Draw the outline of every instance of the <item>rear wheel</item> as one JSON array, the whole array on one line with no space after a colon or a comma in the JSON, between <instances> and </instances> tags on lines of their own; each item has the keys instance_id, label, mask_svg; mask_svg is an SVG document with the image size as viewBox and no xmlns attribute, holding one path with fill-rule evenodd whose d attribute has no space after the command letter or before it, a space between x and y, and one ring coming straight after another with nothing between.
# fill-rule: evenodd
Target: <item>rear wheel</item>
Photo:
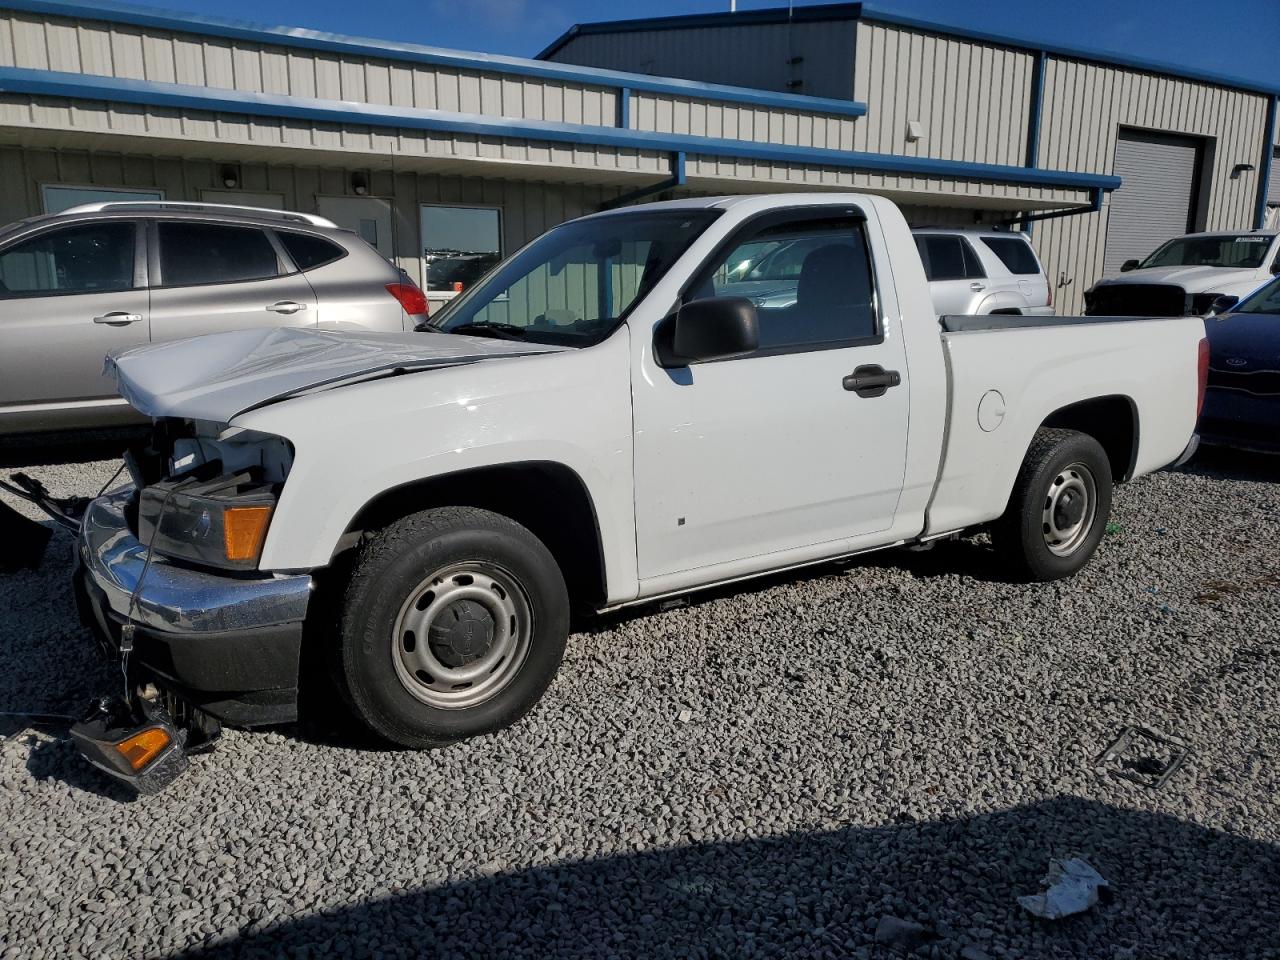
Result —
<instances>
[{"instance_id":1,"label":"rear wheel","mask_svg":"<svg viewBox=\"0 0 1280 960\"><path fill-rule=\"evenodd\" d=\"M1111 509L1113 480L1107 455L1095 438L1074 430L1046 429L1038 430L1022 464L1005 514L992 526L992 542L1012 575L1023 580L1048 581L1072 575L1088 562L1105 532Z\"/></svg>"},{"instance_id":2,"label":"rear wheel","mask_svg":"<svg viewBox=\"0 0 1280 960\"><path fill-rule=\"evenodd\" d=\"M361 552L347 588L340 616L340 685L356 716L377 734L404 747L434 747L502 728L521 718L539 699L558 670L568 632L569 604L563 577L551 553L529 530L498 514L474 508L451 507L428 510L400 520L374 536Z\"/></svg>"}]
</instances>

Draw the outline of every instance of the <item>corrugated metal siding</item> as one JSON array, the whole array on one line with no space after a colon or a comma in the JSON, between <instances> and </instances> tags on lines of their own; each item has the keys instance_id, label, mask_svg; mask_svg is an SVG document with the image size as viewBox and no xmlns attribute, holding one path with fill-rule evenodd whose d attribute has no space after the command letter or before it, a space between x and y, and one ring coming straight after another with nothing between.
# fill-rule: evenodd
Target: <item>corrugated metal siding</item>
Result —
<instances>
[{"instance_id":1,"label":"corrugated metal siding","mask_svg":"<svg viewBox=\"0 0 1280 960\"><path fill-rule=\"evenodd\" d=\"M0 65L195 85L215 88L559 122L612 126L617 120L617 94L613 89L366 58L342 57L328 53L102 23L37 16L0 9Z\"/></svg>"},{"instance_id":2,"label":"corrugated metal siding","mask_svg":"<svg viewBox=\"0 0 1280 960\"><path fill-rule=\"evenodd\" d=\"M811 23L739 25L639 31L577 36L549 59L558 62L807 95L847 99L853 99L853 82L850 58L855 28L853 20ZM796 57L804 58L800 63L789 62Z\"/></svg>"},{"instance_id":3,"label":"corrugated metal siding","mask_svg":"<svg viewBox=\"0 0 1280 960\"><path fill-rule=\"evenodd\" d=\"M1123 179L1122 187L1111 195L1103 270L1103 276L1117 275L1124 262L1132 258L1143 259L1162 243L1188 231L1193 213L1195 177L1200 158L1200 142L1191 138L1174 138L1127 131L1121 133L1117 141L1113 171Z\"/></svg>"},{"instance_id":4,"label":"corrugated metal siding","mask_svg":"<svg viewBox=\"0 0 1280 960\"><path fill-rule=\"evenodd\" d=\"M618 195L617 187L567 184L372 170L369 175L369 196L391 198L395 216L397 261L420 282L418 204L445 203L494 205L501 208L504 250L510 252L557 223L598 210L600 205ZM50 151L0 147L0 177L7 187L0 191L0 223L41 213L40 184L47 183L161 189L169 200L200 200L201 191L220 188L219 162L79 151ZM351 195L349 170L306 165L243 163L239 165L242 190L279 193L288 209L317 212L317 197Z\"/></svg>"},{"instance_id":5,"label":"corrugated metal siding","mask_svg":"<svg viewBox=\"0 0 1280 960\"><path fill-rule=\"evenodd\" d=\"M640 130L800 146L850 150L854 139L855 120L851 118L693 100L639 91L632 96L631 127Z\"/></svg>"},{"instance_id":6,"label":"corrugated metal siding","mask_svg":"<svg viewBox=\"0 0 1280 960\"><path fill-rule=\"evenodd\" d=\"M163 108L148 108L57 98L0 95L0 124L94 134L123 134L172 140L241 144L258 149L287 148L317 149L363 154L493 160L552 167L571 167L583 170L623 170L662 175L669 169L669 158L664 152L562 144L461 134L337 125Z\"/></svg>"},{"instance_id":7,"label":"corrugated metal siding","mask_svg":"<svg viewBox=\"0 0 1280 960\"><path fill-rule=\"evenodd\" d=\"M1129 127L1214 138L1212 168L1201 189L1207 191L1205 224L1208 229L1235 229L1251 227L1258 186L1256 170L1231 178L1232 167L1261 155L1267 100L1263 96L1113 67L1052 58L1046 65L1044 106L1038 163L1043 167L1112 174L1119 127ZM1059 289L1055 304L1062 313L1079 312L1083 307L1082 292L1103 275L1105 241L1110 204L1099 214L1048 221L1035 225L1035 243L1052 278L1061 275L1069 284Z\"/></svg>"},{"instance_id":8,"label":"corrugated metal siding","mask_svg":"<svg viewBox=\"0 0 1280 960\"><path fill-rule=\"evenodd\" d=\"M1019 165L1025 160L1033 54L864 21L858 25L855 61L855 98L868 103L869 114L858 123L852 149L974 162ZM925 135L911 143L906 138L908 120L920 120Z\"/></svg>"},{"instance_id":9,"label":"corrugated metal siding","mask_svg":"<svg viewBox=\"0 0 1280 960\"><path fill-rule=\"evenodd\" d=\"M1267 200L1269 204L1280 204L1280 148L1273 148L1273 155L1269 174Z\"/></svg>"}]
</instances>

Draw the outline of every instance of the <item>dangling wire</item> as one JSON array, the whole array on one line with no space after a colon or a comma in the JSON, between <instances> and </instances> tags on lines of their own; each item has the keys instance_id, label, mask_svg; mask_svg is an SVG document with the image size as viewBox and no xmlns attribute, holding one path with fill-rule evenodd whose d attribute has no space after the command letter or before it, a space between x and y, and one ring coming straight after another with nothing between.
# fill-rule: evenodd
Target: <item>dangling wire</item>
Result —
<instances>
[{"instance_id":1,"label":"dangling wire","mask_svg":"<svg viewBox=\"0 0 1280 960\"><path fill-rule=\"evenodd\" d=\"M164 515L176 491L176 487L171 487L161 504L151 536L147 544L143 567L131 593L126 613L127 622L121 629L121 668L125 701L130 699L128 668L128 660L133 648L133 639L136 628L134 622L139 593L150 566L154 552L153 548L154 542L161 529Z\"/></svg>"}]
</instances>

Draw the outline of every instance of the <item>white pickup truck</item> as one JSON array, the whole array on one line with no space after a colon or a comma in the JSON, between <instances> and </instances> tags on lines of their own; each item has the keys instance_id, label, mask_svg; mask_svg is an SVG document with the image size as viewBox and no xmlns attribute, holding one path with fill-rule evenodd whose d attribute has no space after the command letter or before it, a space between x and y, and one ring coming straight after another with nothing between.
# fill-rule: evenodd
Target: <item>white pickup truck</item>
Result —
<instances>
[{"instance_id":1,"label":"white pickup truck","mask_svg":"<svg viewBox=\"0 0 1280 960\"><path fill-rule=\"evenodd\" d=\"M135 348L109 360L123 397L156 422L153 441L127 458L134 482L92 502L81 521L79 584L86 614L112 652L129 636L131 676L224 721L251 726L295 717L301 659L327 656L353 713L381 737L408 747L431 747L504 727L532 708L559 669L573 607L601 611L890 546L915 545L989 524L995 548L1020 577L1041 581L1072 574L1090 558L1105 530L1114 484L1166 466L1191 448L1207 358L1201 321L936 316L912 233L894 203L871 195L801 194L673 201L596 214L558 226L510 257L419 334L345 334L311 330L243 331ZM793 302L773 307L719 295L746 247L789 243L807 241Z\"/></svg>"},{"instance_id":2,"label":"white pickup truck","mask_svg":"<svg viewBox=\"0 0 1280 960\"><path fill-rule=\"evenodd\" d=\"M1169 240L1142 261L1130 259L1121 266L1121 276L1100 280L1085 293L1087 315L1204 316L1212 312L1222 312L1280 272L1280 235L1276 231L1255 230L1238 232L1196 233Z\"/></svg>"}]
</instances>

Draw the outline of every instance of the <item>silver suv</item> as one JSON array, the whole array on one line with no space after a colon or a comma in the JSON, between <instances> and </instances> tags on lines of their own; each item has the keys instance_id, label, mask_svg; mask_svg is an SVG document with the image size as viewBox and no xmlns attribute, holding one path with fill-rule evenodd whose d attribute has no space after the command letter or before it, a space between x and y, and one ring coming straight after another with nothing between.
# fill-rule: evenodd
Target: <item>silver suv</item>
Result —
<instances>
[{"instance_id":1,"label":"silver suv","mask_svg":"<svg viewBox=\"0 0 1280 960\"><path fill-rule=\"evenodd\" d=\"M936 313L942 315L1018 314L1025 315L1052 315L1052 288L1028 238L1021 232L968 229L919 228L912 231L925 269Z\"/></svg>"},{"instance_id":2,"label":"silver suv","mask_svg":"<svg viewBox=\"0 0 1280 960\"><path fill-rule=\"evenodd\" d=\"M404 332L426 318L426 297L409 279L358 236L321 217L300 213L210 204L163 202L112 202L86 205L0 227L0 435L127 424L137 418L102 372L105 354L139 344L252 327L301 326Z\"/></svg>"}]
</instances>

